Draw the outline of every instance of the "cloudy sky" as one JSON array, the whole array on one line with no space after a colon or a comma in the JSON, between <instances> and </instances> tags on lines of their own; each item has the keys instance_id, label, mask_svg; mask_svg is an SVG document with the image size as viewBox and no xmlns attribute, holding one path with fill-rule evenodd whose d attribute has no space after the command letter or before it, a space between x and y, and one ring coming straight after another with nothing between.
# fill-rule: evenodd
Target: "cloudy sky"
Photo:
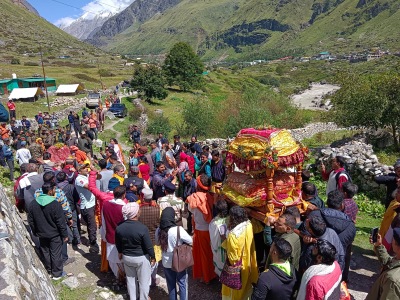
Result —
<instances>
[{"instance_id":1,"label":"cloudy sky","mask_svg":"<svg viewBox=\"0 0 400 300\"><path fill-rule=\"evenodd\" d=\"M28 2L36 8L42 17L46 19L50 22L58 26L64 25L64 26L69 24L84 14L89 18L93 17L98 13L107 11L112 12L117 12L126 7L135 0L96 0L92 1L86 0L28 0Z\"/></svg>"}]
</instances>

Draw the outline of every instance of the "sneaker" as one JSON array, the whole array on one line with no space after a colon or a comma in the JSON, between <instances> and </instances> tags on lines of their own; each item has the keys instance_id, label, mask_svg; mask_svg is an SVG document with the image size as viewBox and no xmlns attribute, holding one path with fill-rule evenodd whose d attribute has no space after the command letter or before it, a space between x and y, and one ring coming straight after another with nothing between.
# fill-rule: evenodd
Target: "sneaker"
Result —
<instances>
[{"instance_id":1,"label":"sneaker","mask_svg":"<svg viewBox=\"0 0 400 300\"><path fill-rule=\"evenodd\" d=\"M93 244L89 246L89 252L92 253L99 253L99 246L97 244Z\"/></svg>"},{"instance_id":2,"label":"sneaker","mask_svg":"<svg viewBox=\"0 0 400 300\"><path fill-rule=\"evenodd\" d=\"M75 257L69 257L66 261L65 260L63 265L65 266L71 263L75 262Z\"/></svg>"},{"instance_id":3,"label":"sneaker","mask_svg":"<svg viewBox=\"0 0 400 300\"><path fill-rule=\"evenodd\" d=\"M5 233L0 233L0 240L7 239L9 238L9 234Z\"/></svg>"},{"instance_id":4,"label":"sneaker","mask_svg":"<svg viewBox=\"0 0 400 300\"><path fill-rule=\"evenodd\" d=\"M53 276L52 279L57 281L67 276L67 273L63 271L61 275L62 276L57 277Z\"/></svg>"}]
</instances>

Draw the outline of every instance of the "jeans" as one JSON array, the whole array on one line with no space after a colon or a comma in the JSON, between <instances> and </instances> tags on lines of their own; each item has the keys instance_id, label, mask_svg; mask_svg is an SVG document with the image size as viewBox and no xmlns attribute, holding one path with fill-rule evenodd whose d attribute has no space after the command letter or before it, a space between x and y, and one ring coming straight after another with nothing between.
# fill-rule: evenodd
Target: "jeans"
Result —
<instances>
[{"instance_id":1,"label":"jeans","mask_svg":"<svg viewBox=\"0 0 400 300\"><path fill-rule=\"evenodd\" d=\"M6 162L10 171L10 180L13 181L14 179L14 160L13 158L11 159L6 159Z\"/></svg>"},{"instance_id":2,"label":"jeans","mask_svg":"<svg viewBox=\"0 0 400 300\"><path fill-rule=\"evenodd\" d=\"M187 270L180 272L179 273L174 271L170 268L164 268L164 272L167 283L167 285L169 293L169 300L177 300L177 293L176 286L178 283L179 289L180 300L184 300L188 299L188 279Z\"/></svg>"},{"instance_id":3,"label":"jeans","mask_svg":"<svg viewBox=\"0 0 400 300\"><path fill-rule=\"evenodd\" d=\"M74 244L72 245L80 244L81 242L80 238L80 234L78 230L77 213L76 209L75 211L74 209L72 212L72 217L73 223L72 227L67 227L69 242L70 243Z\"/></svg>"},{"instance_id":4,"label":"jeans","mask_svg":"<svg viewBox=\"0 0 400 300\"><path fill-rule=\"evenodd\" d=\"M144 256L136 256L138 257L131 256L127 256L123 255L122 260L124 267L126 275L128 292L131 300L137 300L137 294L136 285L138 281L138 287L139 300L148 300L148 296L150 287L151 279L151 266L149 260Z\"/></svg>"},{"instance_id":5,"label":"jeans","mask_svg":"<svg viewBox=\"0 0 400 300\"><path fill-rule=\"evenodd\" d=\"M42 251L44 259L44 263L46 270L54 276L57 277L61 276L63 272L63 268L62 249L63 242L60 236L57 236L53 238L39 238L40 242L40 247Z\"/></svg>"},{"instance_id":6,"label":"jeans","mask_svg":"<svg viewBox=\"0 0 400 300\"><path fill-rule=\"evenodd\" d=\"M88 238L91 245L97 244L96 234L97 224L96 226L95 215L95 206L94 206L90 208L81 209L81 215L83 218L87 225L88 234Z\"/></svg>"}]
</instances>

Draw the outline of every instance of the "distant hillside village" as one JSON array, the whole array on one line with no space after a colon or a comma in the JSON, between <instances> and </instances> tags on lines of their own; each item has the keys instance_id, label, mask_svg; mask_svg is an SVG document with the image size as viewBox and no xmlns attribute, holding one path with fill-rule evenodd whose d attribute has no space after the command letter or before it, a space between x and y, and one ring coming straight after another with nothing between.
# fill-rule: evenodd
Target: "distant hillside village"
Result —
<instances>
[{"instance_id":1,"label":"distant hillside village","mask_svg":"<svg viewBox=\"0 0 400 300\"><path fill-rule=\"evenodd\" d=\"M380 58L386 55L391 55L400 56L400 51L394 52L393 53L388 50L382 50L378 48L372 48L372 49L361 51L363 52L354 52L347 54L336 55L328 51L323 51L311 56L297 57L289 56L282 57L268 62L272 62L289 61L287 60L303 62L305 63L313 60L315 61L319 61L323 60L328 61L348 61L349 63L353 63L364 62ZM252 66L263 63L268 61L264 59L260 59L247 62L241 62L240 65L245 66ZM222 65L227 64L224 62L216 63Z\"/></svg>"}]
</instances>

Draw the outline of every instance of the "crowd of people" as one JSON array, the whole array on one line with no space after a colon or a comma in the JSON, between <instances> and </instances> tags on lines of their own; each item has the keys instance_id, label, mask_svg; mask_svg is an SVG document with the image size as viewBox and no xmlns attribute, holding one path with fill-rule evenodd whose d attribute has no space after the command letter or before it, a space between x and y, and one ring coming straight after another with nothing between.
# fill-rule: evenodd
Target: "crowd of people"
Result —
<instances>
[{"instance_id":1,"label":"crowd of people","mask_svg":"<svg viewBox=\"0 0 400 300\"><path fill-rule=\"evenodd\" d=\"M356 227L358 208L353 198L359 190L345 169L344 159L339 156L334 158L329 172L321 165L322 177L327 180L327 202L322 201L314 184L309 181L310 173L303 170L302 198L309 205L304 213L295 206L289 207L278 217L269 216L262 222L250 217L247 208L233 205L220 194L227 175L221 152L216 145L201 147L194 135L189 142L181 142L179 135L174 135L172 144L161 134L148 145L142 143L140 130L135 125L130 135L133 146L126 158L117 140L111 139L98 155L94 155L92 144L104 122L95 111L83 110L81 122L75 112L70 112L68 129L40 124L41 112L37 117L39 128L37 132L32 132L30 123L24 118L18 122L13 116L10 129L4 123L0 127L0 134L3 141L3 161L10 169L18 210L26 212L32 237L50 276L55 280L65 277L64 266L74 261L68 254L69 245L101 255L101 272L112 272L119 285L126 286L131 299L148 300L150 288L160 284L156 274L161 267L167 283L169 299L188 299L188 269L177 271L173 268L174 249L178 245L191 244L193 257L192 278L204 283L204 288L219 277L222 284L221 299L300 299L348 299L346 284L349 280L349 270ZM400 192L395 187L388 195L388 207L380 231L373 243L378 256L385 268L369 294L367 299L399 299L400 219ZM63 162L53 162L47 148L57 143L63 143L70 148L70 156ZM391 186L398 183L400 164L395 164L395 173L375 180ZM13 179L13 147L17 148L16 155L22 176ZM82 225L86 226L87 237L83 236ZM239 277L235 277L233 270L239 270ZM96 127L91 126L91 120L96 120Z\"/></svg>"}]
</instances>

